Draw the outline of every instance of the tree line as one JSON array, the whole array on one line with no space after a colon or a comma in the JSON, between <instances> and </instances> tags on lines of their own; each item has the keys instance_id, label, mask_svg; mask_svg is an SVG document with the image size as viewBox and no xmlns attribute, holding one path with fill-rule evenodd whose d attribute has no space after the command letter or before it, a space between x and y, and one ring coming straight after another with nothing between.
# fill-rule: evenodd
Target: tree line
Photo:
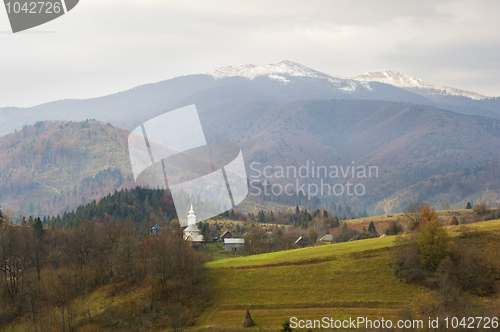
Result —
<instances>
[{"instance_id":1,"label":"tree line","mask_svg":"<svg viewBox=\"0 0 500 332\"><path fill-rule=\"evenodd\" d=\"M102 220L80 219L60 229L53 224L45 230L39 217L32 220L24 226L14 225L4 222L0 225L0 327L4 327L18 317L29 317L28 327L35 331L47 331L52 330L71 331L88 324L104 324L113 321L122 325L121 330L144 330L152 324L179 330L193 323L195 315L201 310L207 299L206 287L204 280L203 256L193 250L183 238L182 230L176 221L167 224L155 217L150 222L163 224L162 234L155 236L143 235L137 224L107 214ZM107 285L118 287L150 287L149 295L145 299L129 301L114 311L115 317L102 317L91 304L90 295L95 289ZM85 317L76 317L77 302L84 305ZM128 312L136 312L135 317Z\"/></svg>"},{"instance_id":2,"label":"tree line","mask_svg":"<svg viewBox=\"0 0 500 332\"><path fill-rule=\"evenodd\" d=\"M406 225L409 232L397 237L392 256L392 262L395 274L402 280L428 288L433 291L433 305L422 304L420 310L424 315L443 316L458 316L462 317L487 315L498 311L498 307L482 310L482 315L478 313L471 295L485 297L492 296L495 292L495 281L500 278L500 263L497 258L497 254L500 249L500 234L496 232L473 231L463 228L461 235L453 239L449 236L436 212L428 204L417 202L410 206L405 214Z\"/></svg>"}]
</instances>

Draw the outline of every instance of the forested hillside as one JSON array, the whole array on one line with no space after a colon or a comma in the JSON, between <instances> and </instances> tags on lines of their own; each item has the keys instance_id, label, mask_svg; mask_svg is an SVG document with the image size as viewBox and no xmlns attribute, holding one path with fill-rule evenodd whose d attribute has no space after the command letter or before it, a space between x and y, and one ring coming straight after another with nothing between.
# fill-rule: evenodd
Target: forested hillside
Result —
<instances>
[{"instance_id":1,"label":"forested hillside","mask_svg":"<svg viewBox=\"0 0 500 332\"><path fill-rule=\"evenodd\" d=\"M379 202L377 206L377 210L402 210L411 203L417 201L426 200L433 203L436 207L443 207L447 204L454 203L454 208L465 208L468 202L479 202L483 202L487 203L491 206L497 206L500 198L500 170L498 167L498 161L495 161L467 168L461 171L451 172L441 175L433 176L408 187L398 191L390 197Z\"/></svg>"},{"instance_id":2,"label":"forested hillside","mask_svg":"<svg viewBox=\"0 0 500 332\"><path fill-rule=\"evenodd\" d=\"M447 202L452 208L464 208L466 201L485 201L493 206L500 201L500 188L496 180L498 172L496 151L500 151L500 128L496 120L445 111L429 106L381 101L320 100L295 102L282 105L268 102L249 102L229 110L221 110L217 116L205 118L208 111L203 102L206 97L200 95L199 113L208 142L232 142L241 146L249 179L262 181L252 186L252 192L267 188L290 185L292 193L286 192L249 196L241 206L247 213L274 205L303 206L311 210L335 204L349 207L351 212L342 213L346 217L357 216L366 211L371 215L402 212L407 205L416 200L426 201L440 208ZM11 206L15 214L46 216L60 214L101 198L118 189L135 187L130 164L127 144L128 132L107 124L87 120L82 122L41 122L0 138L0 202L6 210ZM279 176L279 167L298 169L306 164L311 172L312 165L327 169L352 166L373 167L378 170L371 177L361 178L344 177L341 173L336 177L324 174L308 175L306 179L294 173ZM303 184L321 185L321 181L330 185L345 185L347 181L365 186L367 194L358 196L324 194L310 193L297 194ZM222 120L230 114L231 125ZM270 168L268 175L264 176L262 170Z\"/></svg>"},{"instance_id":3,"label":"forested hillside","mask_svg":"<svg viewBox=\"0 0 500 332\"><path fill-rule=\"evenodd\" d=\"M76 210L64 213L62 216L56 218L56 222L60 225L70 225L79 220L103 220L108 217L114 217L119 219L132 221L137 224L156 218L168 222L177 217L172 198L168 191L156 189L145 189L137 187L136 189L118 191L103 198L99 202L94 201L87 204L79 206Z\"/></svg>"},{"instance_id":4,"label":"forested hillside","mask_svg":"<svg viewBox=\"0 0 500 332\"><path fill-rule=\"evenodd\" d=\"M128 133L124 130L99 122L88 120L81 122L39 122L32 126L26 126L21 130L0 138L0 201L3 207L12 207L15 214L34 215L53 215L74 209L81 205L101 198L121 186L126 186L132 180L127 150L127 141Z\"/></svg>"}]
</instances>

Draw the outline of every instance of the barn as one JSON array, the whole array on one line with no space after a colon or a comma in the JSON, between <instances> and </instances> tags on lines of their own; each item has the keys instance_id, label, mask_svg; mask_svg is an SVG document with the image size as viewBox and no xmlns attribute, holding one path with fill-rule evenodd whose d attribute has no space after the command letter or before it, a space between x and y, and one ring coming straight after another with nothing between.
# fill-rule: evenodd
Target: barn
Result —
<instances>
[{"instance_id":1,"label":"barn","mask_svg":"<svg viewBox=\"0 0 500 332\"><path fill-rule=\"evenodd\" d=\"M225 238L224 241L224 250L228 251L232 251L234 252L239 251L244 248L245 240L242 238Z\"/></svg>"}]
</instances>

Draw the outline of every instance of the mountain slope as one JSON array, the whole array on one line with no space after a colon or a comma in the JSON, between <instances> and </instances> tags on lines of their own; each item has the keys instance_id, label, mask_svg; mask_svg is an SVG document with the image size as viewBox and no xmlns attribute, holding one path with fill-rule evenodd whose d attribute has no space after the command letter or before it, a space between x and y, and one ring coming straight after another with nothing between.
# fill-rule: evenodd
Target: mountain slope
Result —
<instances>
[{"instance_id":1,"label":"mountain slope","mask_svg":"<svg viewBox=\"0 0 500 332\"><path fill-rule=\"evenodd\" d=\"M438 176L454 179L453 174L481 164L490 163L489 174L494 174L498 156L494 151L500 151L500 127L498 121L483 117L469 116L442 110L429 106L383 101L351 100L330 100L300 101L283 104L269 101L247 102L233 109L218 106L218 99L211 103L202 101L210 95L201 95L200 115L208 141L226 141L240 144L249 176L255 178L257 169L293 166L297 168L307 164L326 167L377 166L377 177L362 179L321 177L330 184L344 183L348 180L366 185L366 194L360 197L329 197L339 203L352 207L357 211L366 210L379 213L399 212L408 201L416 197L442 205L443 197L438 198L435 192L414 185ZM120 187L129 188L134 186L127 151L128 132L108 125L92 121L77 123L44 122L0 138L1 163L0 192L2 205L17 207L28 213L55 214L75 208L80 204L104 196ZM487 176L479 178L473 190L468 187L458 187L454 194L446 198L452 206L481 193L499 189L488 183ZM283 184L299 182L321 184L321 178L317 176L306 179L295 177L281 178L274 176L268 179L261 175L259 179ZM414 196L408 190L414 187Z\"/></svg>"},{"instance_id":2,"label":"mountain slope","mask_svg":"<svg viewBox=\"0 0 500 332\"><path fill-rule=\"evenodd\" d=\"M17 212L40 215L53 215L74 209L80 205L102 197L133 180L127 150L127 131L94 121L85 121L77 123L49 122L40 122L34 125L0 138L0 200L4 208L11 207Z\"/></svg>"},{"instance_id":3,"label":"mountain slope","mask_svg":"<svg viewBox=\"0 0 500 332\"><path fill-rule=\"evenodd\" d=\"M495 161L473 166L460 171L451 172L441 175L434 175L398 191L395 192L390 196L378 202L374 210L378 212L403 210L408 205L415 201L426 201L439 208L443 207L447 203L451 203L450 208L460 209L465 207L469 201L473 205L477 202L483 202L487 203L492 207L497 206L500 201L500 172L498 161Z\"/></svg>"},{"instance_id":4,"label":"mountain slope","mask_svg":"<svg viewBox=\"0 0 500 332\"><path fill-rule=\"evenodd\" d=\"M498 122L484 117L469 116L441 110L428 106L380 101L356 101L322 100L294 102L282 105L258 103L248 103L246 107L241 107L230 123L215 117L206 124L206 133L219 131L224 133L219 139L238 143L242 148L247 165L248 173L252 178L260 174L252 169L263 171L265 167L292 166L298 168L314 161L316 166L339 166L346 167L351 165L374 166L378 168L379 178L358 180L366 186L368 192L362 197L336 197L344 204L353 206L358 210L370 210L380 201L393 195L398 191L437 175L459 172L482 163L497 161L499 156L494 151L500 151L500 130ZM322 183L318 176L308 178L275 176L268 178L261 174L261 180L284 184L289 183ZM463 188L459 189L460 196L450 197L450 204L457 203L469 195L480 192L488 187L486 179L482 178L473 191ZM404 200L398 205L394 205L389 209L376 210L378 214L400 211L409 200ZM357 181L350 178L333 179L322 177L331 184ZM435 196L429 193L420 195L420 199L425 200Z\"/></svg>"}]
</instances>

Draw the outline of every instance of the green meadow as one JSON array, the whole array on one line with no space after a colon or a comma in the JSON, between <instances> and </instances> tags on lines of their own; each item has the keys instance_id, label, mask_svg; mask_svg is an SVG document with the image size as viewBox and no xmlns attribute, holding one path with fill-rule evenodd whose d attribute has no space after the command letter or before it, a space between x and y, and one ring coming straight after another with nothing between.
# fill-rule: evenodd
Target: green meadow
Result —
<instances>
[{"instance_id":1,"label":"green meadow","mask_svg":"<svg viewBox=\"0 0 500 332\"><path fill-rule=\"evenodd\" d=\"M300 249L261 255L220 260L208 263L209 271L209 280L213 291L211 304L198 319L196 328L214 327L239 328L245 311L249 309L257 328L270 329L279 328L284 321L294 317L305 319L319 319L323 317L344 318L351 316L360 316L372 318L397 318L400 311L404 308L412 305L412 301L420 303L431 301L428 292L400 281L396 278L391 268L388 248L394 243L394 236Z\"/></svg>"},{"instance_id":2,"label":"green meadow","mask_svg":"<svg viewBox=\"0 0 500 332\"><path fill-rule=\"evenodd\" d=\"M212 288L212 299L208 308L198 317L194 331L212 327L240 329L245 311L249 310L256 325L253 329L279 329L284 322L292 317L303 319L321 319L328 316L337 319L362 316L371 319L400 319L402 312L406 309L416 312L420 306L433 303L430 290L400 281L394 274L391 267L390 250L396 237L386 237L299 249L252 256L222 259L206 263L209 271L208 281ZM455 226L447 227L452 236L466 230L500 230L500 219L463 226Z\"/></svg>"},{"instance_id":3,"label":"green meadow","mask_svg":"<svg viewBox=\"0 0 500 332\"><path fill-rule=\"evenodd\" d=\"M394 237L390 236L387 237L377 238L343 243L305 248L244 257L239 257L223 260L218 260L206 264L210 269L217 268L248 268L260 266L291 265L315 263L333 259L338 256L360 252L391 247L394 241Z\"/></svg>"}]
</instances>

